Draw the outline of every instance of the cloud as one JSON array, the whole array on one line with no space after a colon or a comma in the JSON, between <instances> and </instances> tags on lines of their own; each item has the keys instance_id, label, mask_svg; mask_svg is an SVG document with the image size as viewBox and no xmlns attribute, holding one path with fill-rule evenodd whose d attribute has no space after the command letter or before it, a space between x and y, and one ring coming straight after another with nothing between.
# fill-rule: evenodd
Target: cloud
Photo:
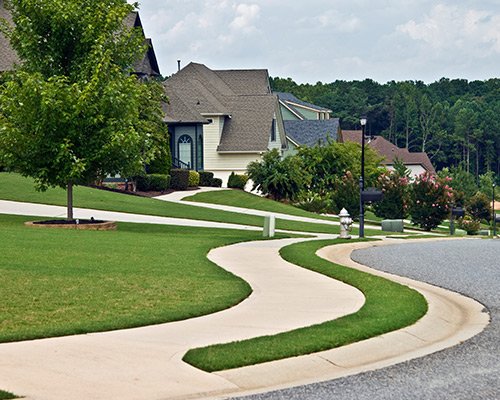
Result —
<instances>
[{"instance_id":1,"label":"cloud","mask_svg":"<svg viewBox=\"0 0 500 400\"><path fill-rule=\"evenodd\" d=\"M500 54L500 32L498 28L500 24L500 14L496 14L491 11L482 11L440 4L432 8L429 14L419 22L412 20L397 27L397 31L405 34L415 41L419 41L436 50L459 50L463 53L468 53L482 57L487 56L494 52Z\"/></svg>"},{"instance_id":2,"label":"cloud","mask_svg":"<svg viewBox=\"0 0 500 400\"><path fill-rule=\"evenodd\" d=\"M230 29L234 31L241 32L246 34L251 33L256 30L256 28L253 23L259 19L260 8L257 4L250 5L244 4L240 4L233 7L236 12L236 16L233 20L229 25Z\"/></svg>"},{"instance_id":3,"label":"cloud","mask_svg":"<svg viewBox=\"0 0 500 400\"><path fill-rule=\"evenodd\" d=\"M361 20L352 14L341 12L336 9L329 9L331 10L322 11L320 15L304 18L300 21L305 25L317 28L321 30L325 29L332 30L339 33L351 33L358 30L361 26Z\"/></svg>"}]
</instances>

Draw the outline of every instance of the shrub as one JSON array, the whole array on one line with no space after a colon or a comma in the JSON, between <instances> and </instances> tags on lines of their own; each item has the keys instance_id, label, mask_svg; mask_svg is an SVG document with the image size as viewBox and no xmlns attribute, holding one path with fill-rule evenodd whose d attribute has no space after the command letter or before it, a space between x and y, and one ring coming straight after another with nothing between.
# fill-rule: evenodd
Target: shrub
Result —
<instances>
[{"instance_id":1,"label":"shrub","mask_svg":"<svg viewBox=\"0 0 500 400\"><path fill-rule=\"evenodd\" d=\"M338 214L343 207L347 210L353 219L358 219L360 210L359 182L349 170L340 178L335 179L334 184L335 189L333 195L332 201L328 202L331 204L328 208Z\"/></svg>"},{"instance_id":2,"label":"shrub","mask_svg":"<svg viewBox=\"0 0 500 400\"><path fill-rule=\"evenodd\" d=\"M246 184L248 180L248 176L244 175L238 175L233 172L232 172L228 179L228 186L229 188L244 189Z\"/></svg>"},{"instance_id":3,"label":"shrub","mask_svg":"<svg viewBox=\"0 0 500 400\"><path fill-rule=\"evenodd\" d=\"M211 172L206 171L203 171L199 172L200 177L199 186L208 186L208 187L212 186L212 181L214 177L214 174Z\"/></svg>"},{"instance_id":4,"label":"shrub","mask_svg":"<svg viewBox=\"0 0 500 400\"><path fill-rule=\"evenodd\" d=\"M401 176L400 173L395 172L388 174L382 174L379 178L377 184L377 188L383 191L383 201L373 203L373 211L377 217L388 219L405 219L408 215L408 207L409 202L408 185L409 182L407 176Z\"/></svg>"},{"instance_id":5,"label":"shrub","mask_svg":"<svg viewBox=\"0 0 500 400\"><path fill-rule=\"evenodd\" d=\"M416 178L411 188L410 193L413 202L410 208L410 213L413 224L418 226L427 231L434 229L449 215L449 204L453 195L453 189L448 185L452 179L448 177L441 178L437 177L428 172L425 172Z\"/></svg>"},{"instance_id":6,"label":"shrub","mask_svg":"<svg viewBox=\"0 0 500 400\"><path fill-rule=\"evenodd\" d=\"M319 194L309 190L299 193L297 207L307 211L317 213L321 213L325 212L326 207L325 200Z\"/></svg>"},{"instance_id":7,"label":"shrub","mask_svg":"<svg viewBox=\"0 0 500 400\"><path fill-rule=\"evenodd\" d=\"M222 179L218 178L213 178L212 181L212 185L210 186L215 187L222 187L222 183L223 183Z\"/></svg>"},{"instance_id":8,"label":"shrub","mask_svg":"<svg viewBox=\"0 0 500 400\"><path fill-rule=\"evenodd\" d=\"M148 178L146 172L142 170L134 176L133 175L132 180L135 184L135 189L141 191L147 191L149 186L148 182Z\"/></svg>"},{"instance_id":9,"label":"shrub","mask_svg":"<svg viewBox=\"0 0 500 400\"><path fill-rule=\"evenodd\" d=\"M468 216L466 216L466 217L458 219L457 224L459 229L462 229L466 231L468 235L475 235L480 229L480 222L479 220L475 220Z\"/></svg>"},{"instance_id":10,"label":"shrub","mask_svg":"<svg viewBox=\"0 0 500 400\"><path fill-rule=\"evenodd\" d=\"M151 175L147 175L148 185L148 190L151 191L163 191L169 188L170 184L170 179L171 179L169 175L161 174L149 174Z\"/></svg>"},{"instance_id":11,"label":"shrub","mask_svg":"<svg viewBox=\"0 0 500 400\"><path fill-rule=\"evenodd\" d=\"M171 182L170 187L175 190L185 190L188 188L189 182L189 170L183 169L172 169L171 172Z\"/></svg>"},{"instance_id":12,"label":"shrub","mask_svg":"<svg viewBox=\"0 0 500 400\"><path fill-rule=\"evenodd\" d=\"M280 154L276 148L264 154L261 161L256 161L249 163L247 168L248 176L253 182L253 186L252 190L258 189L265 195L271 195L274 200L278 200L287 199L294 200L302 189L309 185L311 177L305 170L303 160L296 156L290 156L286 157L282 160Z\"/></svg>"},{"instance_id":13,"label":"shrub","mask_svg":"<svg viewBox=\"0 0 500 400\"><path fill-rule=\"evenodd\" d=\"M161 150L156 156L155 159L151 160L147 167L147 174L156 174L169 175L171 168L171 157L169 149L167 145L166 148Z\"/></svg>"},{"instance_id":14,"label":"shrub","mask_svg":"<svg viewBox=\"0 0 500 400\"><path fill-rule=\"evenodd\" d=\"M200 177L199 173L195 171L191 170L189 172L189 177L188 186L191 187L195 187L199 185Z\"/></svg>"},{"instance_id":15,"label":"shrub","mask_svg":"<svg viewBox=\"0 0 500 400\"><path fill-rule=\"evenodd\" d=\"M468 207L469 212L472 218L479 221L483 219L487 221L491 220L492 214L492 208L490 202L487 197L484 193L478 193L472 197L469 202Z\"/></svg>"}]
</instances>

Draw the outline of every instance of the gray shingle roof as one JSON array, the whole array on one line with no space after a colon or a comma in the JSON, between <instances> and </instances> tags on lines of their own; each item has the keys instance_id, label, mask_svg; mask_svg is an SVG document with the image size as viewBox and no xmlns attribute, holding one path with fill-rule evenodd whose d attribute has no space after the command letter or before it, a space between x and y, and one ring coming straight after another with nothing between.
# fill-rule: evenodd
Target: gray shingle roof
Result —
<instances>
[{"instance_id":1,"label":"gray shingle roof","mask_svg":"<svg viewBox=\"0 0 500 400\"><path fill-rule=\"evenodd\" d=\"M339 118L332 118L334 119L320 120L296 120L284 121L286 135L294 144L299 145L314 146L319 142L326 143L329 136L332 140L337 141L337 135L339 127Z\"/></svg>"},{"instance_id":2,"label":"gray shingle roof","mask_svg":"<svg viewBox=\"0 0 500 400\"><path fill-rule=\"evenodd\" d=\"M309 103L300 100L295 96L293 94L280 92L275 92L278 96L280 100L287 103L291 103L299 105L319 111L326 112L332 112L332 110L325 108Z\"/></svg>"},{"instance_id":3,"label":"gray shingle roof","mask_svg":"<svg viewBox=\"0 0 500 400\"><path fill-rule=\"evenodd\" d=\"M11 70L14 63L18 63L19 59L17 54L11 47L8 39L0 32L0 72L5 71ZM0 18L4 19L12 25L12 20L10 12L4 8L3 4L3 0L0 0Z\"/></svg>"},{"instance_id":4,"label":"gray shingle roof","mask_svg":"<svg viewBox=\"0 0 500 400\"><path fill-rule=\"evenodd\" d=\"M226 118L218 151L223 152L259 152L267 150L273 121L278 104L276 95L270 93L267 70L212 70L201 64L191 63L164 82L166 93L170 100L164 107L166 123L207 123L206 114L222 114L232 118Z\"/></svg>"}]
</instances>

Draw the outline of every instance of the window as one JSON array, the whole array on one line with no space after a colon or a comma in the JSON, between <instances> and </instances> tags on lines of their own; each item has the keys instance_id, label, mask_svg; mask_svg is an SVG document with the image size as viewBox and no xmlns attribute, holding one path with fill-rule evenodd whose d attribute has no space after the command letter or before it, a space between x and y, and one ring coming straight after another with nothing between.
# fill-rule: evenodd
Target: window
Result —
<instances>
[{"instance_id":1,"label":"window","mask_svg":"<svg viewBox=\"0 0 500 400\"><path fill-rule=\"evenodd\" d=\"M276 140L276 127L275 129L276 120L273 119L271 130L271 140L270 138L271 142L277 141Z\"/></svg>"},{"instance_id":2,"label":"window","mask_svg":"<svg viewBox=\"0 0 500 400\"><path fill-rule=\"evenodd\" d=\"M192 154L192 141L191 137L187 135L184 135L179 138L178 145L179 153L179 160L184 163L188 165L188 168L191 168L192 162L191 156Z\"/></svg>"}]
</instances>

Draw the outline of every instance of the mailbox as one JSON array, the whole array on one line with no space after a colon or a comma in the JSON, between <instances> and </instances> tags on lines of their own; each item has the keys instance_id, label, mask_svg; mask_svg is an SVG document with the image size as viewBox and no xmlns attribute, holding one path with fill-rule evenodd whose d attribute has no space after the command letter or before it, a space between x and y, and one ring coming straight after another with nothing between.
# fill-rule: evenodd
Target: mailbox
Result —
<instances>
[{"instance_id":1,"label":"mailbox","mask_svg":"<svg viewBox=\"0 0 500 400\"><path fill-rule=\"evenodd\" d=\"M462 217L462 219L465 215L465 210L460 207L456 207L458 208L452 208L452 216L457 217Z\"/></svg>"},{"instance_id":2,"label":"mailbox","mask_svg":"<svg viewBox=\"0 0 500 400\"><path fill-rule=\"evenodd\" d=\"M382 201L383 199L383 193L381 190L377 190L374 188L367 188L367 190L365 190L361 191L361 198L363 202L375 202Z\"/></svg>"},{"instance_id":3,"label":"mailbox","mask_svg":"<svg viewBox=\"0 0 500 400\"><path fill-rule=\"evenodd\" d=\"M495 221L496 223L500 223L500 215L496 214L494 214L495 216Z\"/></svg>"}]
</instances>

